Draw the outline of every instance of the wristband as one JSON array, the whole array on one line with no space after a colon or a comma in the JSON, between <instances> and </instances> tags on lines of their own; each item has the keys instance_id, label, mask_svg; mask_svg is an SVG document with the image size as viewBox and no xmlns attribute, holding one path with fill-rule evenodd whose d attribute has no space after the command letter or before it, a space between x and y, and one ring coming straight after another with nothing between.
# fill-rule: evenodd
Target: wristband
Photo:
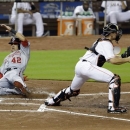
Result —
<instances>
[{"instance_id":1,"label":"wristband","mask_svg":"<svg viewBox=\"0 0 130 130\"><path fill-rule=\"evenodd\" d=\"M11 29L10 32L15 35L16 35L17 32L13 29Z\"/></svg>"}]
</instances>

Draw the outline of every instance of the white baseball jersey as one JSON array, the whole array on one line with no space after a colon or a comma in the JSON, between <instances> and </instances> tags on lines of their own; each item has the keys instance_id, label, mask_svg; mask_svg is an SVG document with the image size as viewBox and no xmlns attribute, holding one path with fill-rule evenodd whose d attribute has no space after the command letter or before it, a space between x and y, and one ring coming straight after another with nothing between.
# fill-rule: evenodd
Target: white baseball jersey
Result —
<instances>
[{"instance_id":1,"label":"white baseball jersey","mask_svg":"<svg viewBox=\"0 0 130 130\"><path fill-rule=\"evenodd\" d=\"M94 19L95 17L95 16L91 8L88 8L88 11L86 11L84 10L82 4L81 6L77 6L74 11L73 16L74 17L76 17L76 13L78 13L89 12L93 17Z\"/></svg>"},{"instance_id":2,"label":"white baseball jersey","mask_svg":"<svg viewBox=\"0 0 130 130\"><path fill-rule=\"evenodd\" d=\"M110 58L113 58L115 56L114 51L113 45L111 44L109 40L105 41L107 40L105 40L98 42L98 43L96 47L96 50L99 54L104 56L107 62ZM95 55L95 53L90 52L92 51L87 51L83 57L80 59L84 59L90 62L95 65L97 65L98 59L99 59L99 55Z\"/></svg>"},{"instance_id":3,"label":"white baseball jersey","mask_svg":"<svg viewBox=\"0 0 130 130\"><path fill-rule=\"evenodd\" d=\"M108 14L112 12L122 12L122 5L121 1L103 1L101 5L101 6L105 8L105 4L106 6L106 14ZM127 5L125 0L124 3L126 5Z\"/></svg>"},{"instance_id":4,"label":"white baseball jersey","mask_svg":"<svg viewBox=\"0 0 130 130\"><path fill-rule=\"evenodd\" d=\"M14 2L14 4L12 8L12 14L11 12L12 18L14 16L15 18L16 13L17 15L16 8L18 9L29 10L27 11L31 10L31 7L29 3L28 2L24 2L20 3L18 1L16 5L16 2ZM26 15L29 15L27 12Z\"/></svg>"},{"instance_id":5,"label":"white baseball jersey","mask_svg":"<svg viewBox=\"0 0 130 130\"><path fill-rule=\"evenodd\" d=\"M107 1L106 11L106 15L107 13L106 18L107 22L113 23L116 24L119 22L123 22L129 20L130 18L130 10L123 12L122 11L121 5L122 5L121 1ZM101 6L105 8L105 3L106 1L103 1ZM127 5L126 1L124 1L124 4Z\"/></svg>"}]
</instances>

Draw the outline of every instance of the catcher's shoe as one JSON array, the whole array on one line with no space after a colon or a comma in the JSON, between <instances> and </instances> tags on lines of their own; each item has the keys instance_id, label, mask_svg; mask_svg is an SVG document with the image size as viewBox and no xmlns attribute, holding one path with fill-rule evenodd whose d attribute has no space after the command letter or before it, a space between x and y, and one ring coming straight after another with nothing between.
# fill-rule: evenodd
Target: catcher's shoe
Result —
<instances>
[{"instance_id":1,"label":"catcher's shoe","mask_svg":"<svg viewBox=\"0 0 130 130\"><path fill-rule=\"evenodd\" d=\"M127 111L127 109L123 107L118 107L113 110L109 109L106 111L109 113L126 113Z\"/></svg>"},{"instance_id":2,"label":"catcher's shoe","mask_svg":"<svg viewBox=\"0 0 130 130\"><path fill-rule=\"evenodd\" d=\"M45 105L50 106L61 106L60 102L54 102L54 99L52 98L44 102Z\"/></svg>"}]
</instances>

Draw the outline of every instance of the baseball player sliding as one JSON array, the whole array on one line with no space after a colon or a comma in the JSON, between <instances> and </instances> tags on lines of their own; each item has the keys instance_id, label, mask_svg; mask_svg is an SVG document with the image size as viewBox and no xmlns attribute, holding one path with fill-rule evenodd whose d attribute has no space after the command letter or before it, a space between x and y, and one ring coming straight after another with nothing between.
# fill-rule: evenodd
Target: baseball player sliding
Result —
<instances>
[{"instance_id":1,"label":"baseball player sliding","mask_svg":"<svg viewBox=\"0 0 130 130\"><path fill-rule=\"evenodd\" d=\"M119 65L121 64L130 62L130 57L126 57L121 55L115 55L113 41L115 41L118 43L122 35L122 30L115 24L110 23L104 27L102 37L95 41L91 48L87 48L88 50L80 59L76 65L75 68L75 75L70 86L66 88L65 88L58 93L52 98L48 99L45 101L45 105L50 106L55 106L60 105L60 102L70 98L71 97L79 95L80 91L80 89L85 82L90 79L95 79L93 80L105 82L109 84L108 87L109 91L108 98L108 107L107 112L110 113L124 113L128 110L126 108L122 107L119 106L120 96L121 79L119 75L115 74L108 70L102 67L105 62L110 62L108 63Z\"/></svg>"},{"instance_id":2,"label":"baseball player sliding","mask_svg":"<svg viewBox=\"0 0 130 130\"><path fill-rule=\"evenodd\" d=\"M126 1L122 1L116 0L118 1L113 0L115 1L103 1L101 5L101 10L104 11L106 7L106 21L108 22L117 24L117 22L122 22L126 21L130 19L130 9L129 11L127 5Z\"/></svg>"},{"instance_id":3,"label":"baseball player sliding","mask_svg":"<svg viewBox=\"0 0 130 130\"><path fill-rule=\"evenodd\" d=\"M0 25L6 29L6 31L7 31L12 33L13 37L10 41L9 43L11 46L11 53L5 57L4 61L0 68L0 73L1 71L0 77L1 75L0 82L0 95L16 94L26 96L24 97L32 98L36 96L36 97L40 95L40 94L38 95L31 92L27 87L24 81L23 73L26 68L27 65L30 57L30 44L23 35L17 32L8 26L7 26L4 24Z\"/></svg>"}]
</instances>

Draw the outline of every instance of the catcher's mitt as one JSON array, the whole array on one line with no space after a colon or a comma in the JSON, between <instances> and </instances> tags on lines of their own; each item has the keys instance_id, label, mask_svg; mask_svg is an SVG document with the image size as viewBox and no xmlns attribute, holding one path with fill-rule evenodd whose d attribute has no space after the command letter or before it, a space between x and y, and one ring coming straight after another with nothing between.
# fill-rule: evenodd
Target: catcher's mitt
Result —
<instances>
[{"instance_id":1,"label":"catcher's mitt","mask_svg":"<svg viewBox=\"0 0 130 130\"><path fill-rule=\"evenodd\" d=\"M122 54L121 55L122 58L125 58L130 56L130 46L126 48L128 49Z\"/></svg>"}]
</instances>

